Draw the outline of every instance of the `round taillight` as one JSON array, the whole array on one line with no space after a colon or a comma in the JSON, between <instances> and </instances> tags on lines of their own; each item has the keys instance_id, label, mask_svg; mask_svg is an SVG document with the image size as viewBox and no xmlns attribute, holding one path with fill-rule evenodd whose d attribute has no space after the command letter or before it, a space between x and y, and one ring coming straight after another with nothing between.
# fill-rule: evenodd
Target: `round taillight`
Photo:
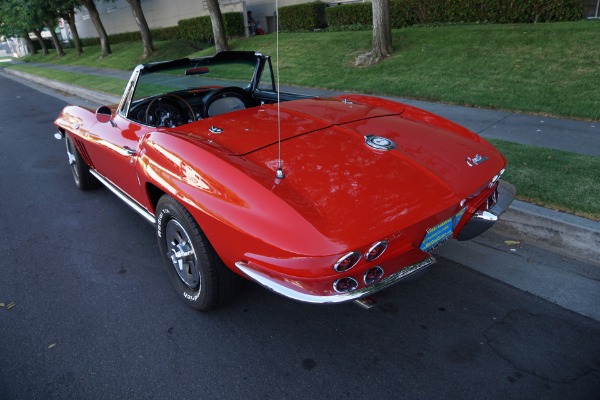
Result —
<instances>
[{"instance_id":1,"label":"round taillight","mask_svg":"<svg viewBox=\"0 0 600 400\"><path fill-rule=\"evenodd\" d=\"M346 278L341 278L335 281L333 285L334 290L339 293L347 293L357 289L358 285L358 282L354 279L350 277L344 277Z\"/></svg>"},{"instance_id":2,"label":"round taillight","mask_svg":"<svg viewBox=\"0 0 600 400\"><path fill-rule=\"evenodd\" d=\"M338 260L334 265L334 270L338 272L343 272L349 270L357 264L361 257L361 252L352 252L345 255Z\"/></svg>"},{"instance_id":3,"label":"round taillight","mask_svg":"<svg viewBox=\"0 0 600 400\"><path fill-rule=\"evenodd\" d=\"M365 272L364 278L364 282L367 286L368 285L372 284L378 281L383 277L384 273L384 271L380 266L376 266L376 267L371 268Z\"/></svg>"},{"instance_id":4,"label":"round taillight","mask_svg":"<svg viewBox=\"0 0 600 400\"><path fill-rule=\"evenodd\" d=\"M388 242L384 240L376 243L369 249L365 255L366 262L367 261L372 261L378 258L386 250L388 246Z\"/></svg>"}]
</instances>

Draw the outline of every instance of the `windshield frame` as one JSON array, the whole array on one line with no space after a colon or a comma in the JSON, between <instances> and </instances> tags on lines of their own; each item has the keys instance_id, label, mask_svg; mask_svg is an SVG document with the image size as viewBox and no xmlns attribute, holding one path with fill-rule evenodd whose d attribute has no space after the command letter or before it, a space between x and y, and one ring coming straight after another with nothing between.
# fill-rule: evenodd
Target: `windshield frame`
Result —
<instances>
[{"instance_id":1,"label":"windshield frame","mask_svg":"<svg viewBox=\"0 0 600 400\"><path fill-rule=\"evenodd\" d=\"M265 78L271 81L271 86L275 88L270 60L270 56L265 56L260 53L245 51L227 51L218 53L214 57L191 58L185 58L139 65L134 69L118 107L117 113L126 118L131 108L136 90L142 76L175 68L196 68L205 66L209 67L212 64L236 63L240 62L245 63L251 62L254 63L254 71L249 84L246 88L251 94L258 88L266 64L270 72ZM154 95L159 95L163 93L157 93Z\"/></svg>"}]
</instances>

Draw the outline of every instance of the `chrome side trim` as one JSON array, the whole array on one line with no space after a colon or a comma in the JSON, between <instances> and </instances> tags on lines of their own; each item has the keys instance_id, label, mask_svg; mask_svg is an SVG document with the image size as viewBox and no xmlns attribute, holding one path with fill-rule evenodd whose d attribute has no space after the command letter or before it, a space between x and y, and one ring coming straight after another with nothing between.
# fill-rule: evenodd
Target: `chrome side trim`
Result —
<instances>
[{"instance_id":1,"label":"chrome side trim","mask_svg":"<svg viewBox=\"0 0 600 400\"><path fill-rule=\"evenodd\" d=\"M120 199L124 202L149 222L154 225L156 221L155 217L151 213L141 206L134 200L125 193L115 185L96 171L90 168L89 172L97 179Z\"/></svg>"},{"instance_id":2,"label":"chrome side trim","mask_svg":"<svg viewBox=\"0 0 600 400\"><path fill-rule=\"evenodd\" d=\"M430 266L436 262L434 257L429 257L424 260L415 264L408 266L397 272L373 284L354 291L349 293L326 295L315 295L303 292L297 288L293 288L283 285L271 278L254 269L246 262L236 262L235 265L239 269L251 279L265 287L285 297L304 302L318 304L337 303L355 300L362 297L367 296L382 290L392 285L414 273L420 270Z\"/></svg>"}]
</instances>

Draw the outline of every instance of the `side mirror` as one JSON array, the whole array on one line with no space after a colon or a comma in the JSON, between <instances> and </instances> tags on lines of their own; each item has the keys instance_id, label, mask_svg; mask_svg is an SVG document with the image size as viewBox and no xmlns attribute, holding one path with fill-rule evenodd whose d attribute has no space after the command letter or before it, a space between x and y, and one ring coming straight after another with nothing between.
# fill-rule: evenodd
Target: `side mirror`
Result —
<instances>
[{"instance_id":1,"label":"side mirror","mask_svg":"<svg viewBox=\"0 0 600 400\"><path fill-rule=\"evenodd\" d=\"M109 107L105 106L100 106L96 111L96 118L99 122L104 123L106 123L110 121L112 122L112 112Z\"/></svg>"}]
</instances>

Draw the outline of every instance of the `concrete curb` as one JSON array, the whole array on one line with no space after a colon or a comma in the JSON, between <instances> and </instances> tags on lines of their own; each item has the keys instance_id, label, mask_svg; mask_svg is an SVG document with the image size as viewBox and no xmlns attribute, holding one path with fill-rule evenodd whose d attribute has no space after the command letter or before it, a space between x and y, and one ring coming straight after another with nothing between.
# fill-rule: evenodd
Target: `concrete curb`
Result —
<instances>
[{"instance_id":1,"label":"concrete curb","mask_svg":"<svg viewBox=\"0 0 600 400\"><path fill-rule=\"evenodd\" d=\"M515 200L507 211L500 218L496 230L506 235L522 238L527 241L534 242L542 247L596 264L600 264L600 222L595 221L556 211L521 201Z\"/></svg>"},{"instance_id":2,"label":"concrete curb","mask_svg":"<svg viewBox=\"0 0 600 400\"><path fill-rule=\"evenodd\" d=\"M92 102L104 105L115 104L120 103L120 97L113 95L101 92L90 90L80 87L44 78L8 68L9 69L3 69L3 72L25 79L30 82L36 83L71 95L83 98Z\"/></svg>"},{"instance_id":3,"label":"concrete curb","mask_svg":"<svg viewBox=\"0 0 600 400\"><path fill-rule=\"evenodd\" d=\"M573 257L581 259L600 265L600 222L594 221L552 210L520 201L515 200L507 211L502 216L494 228L498 232L526 241L533 242L541 247ZM119 103L120 97L42 78L19 71L4 69L6 73L73 95L98 104L106 105Z\"/></svg>"}]
</instances>

